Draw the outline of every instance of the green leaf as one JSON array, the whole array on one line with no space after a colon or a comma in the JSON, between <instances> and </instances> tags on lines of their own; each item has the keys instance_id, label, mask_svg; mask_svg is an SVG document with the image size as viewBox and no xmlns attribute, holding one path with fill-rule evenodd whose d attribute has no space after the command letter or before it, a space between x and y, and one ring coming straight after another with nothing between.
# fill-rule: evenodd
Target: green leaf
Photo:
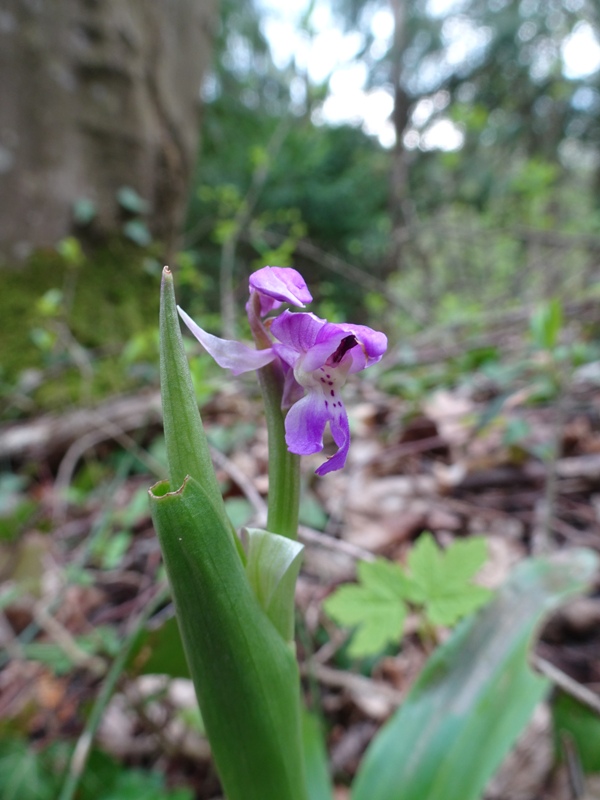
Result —
<instances>
[{"instance_id":1,"label":"green leaf","mask_svg":"<svg viewBox=\"0 0 600 800\"><path fill-rule=\"evenodd\" d=\"M119 531L111 534L105 542L101 542L101 551L100 555L102 568L108 570L116 569L120 564L124 557L131 543L133 536L129 531Z\"/></svg>"},{"instance_id":2,"label":"green leaf","mask_svg":"<svg viewBox=\"0 0 600 800\"><path fill-rule=\"evenodd\" d=\"M305 547L296 541L264 530L248 528L246 532L248 542L246 572L250 585L262 608L285 641L292 642L294 638L294 602L296 581L300 570L302 553Z\"/></svg>"},{"instance_id":3,"label":"green leaf","mask_svg":"<svg viewBox=\"0 0 600 800\"><path fill-rule=\"evenodd\" d=\"M164 432L171 486L175 489L181 486L188 474L200 483L224 522L229 528L232 539L237 543L237 538L225 511L220 489L212 463L210 452L195 396L182 338L176 304L173 280L170 270L165 267L162 278L160 312L160 377Z\"/></svg>"},{"instance_id":4,"label":"green leaf","mask_svg":"<svg viewBox=\"0 0 600 800\"><path fill-rule=\"evenodd\" d=\"M182 638L206 730L225 793L229 800L306 800L303 759L300 730L299 674L294 654L262 609L251 588L228 527L203 486L189 476L177 492L169 492L167 482L156 485L150 492L152 517L158 534L171 587Z\"/></svg>"},{"instance_id":5,"label":"green leaf","mask_svg":"<svg viewBox=\"0 0 600 800\"><path fill-rule=\"evenodd\" d=\"M436 650L402 706L373 740L360 767L352 792L352 800L477 800L491 777L528 721L536 705L547 691L548 681L530 671L528 657L532 635L545 615L565 600L583 591L592 581L599 564L597 555L587 550L574 550L558 556L525 561L517 566L508 582L481 613L464 621L445 644Z\"/></svg>"},{"instance_id":6,"label":"green leaf","mask_svg":"<svg viewBox=\"0 0 600 800\"><path fill-rule=\"evenodd\" d=\"M48 667L55 675L59 676L67 674L73 669L74 665L73 661L64 651L60 646L52 642L31 642L25 644L23 647L24 656L29 660L38 662Z\"/></svg>"},{"instance_id":7,"label":"green leaf","mask_svg":"<svg viewBox=\"0 0 600 800\"><path fill-rule=\"evenodd\" d=\"M44 769L40 758L36 751L23 740L17 739L0 742L0 783L2 800L53 800L56 796L57 785L53 776L48 774Z\"/></svg>"},{"instance_id":8,"label":"green leaf","mask_svg":"<svg viewBox=\"0 0 600 800\"><path fill-rule=\"evenodd\" d=\"M339 624L345 626L358 626L349 648L349 654L353 657L362 657L379 653L388 644L399 640L402 634L407 609L403 600L406 595L407 587L406 578L399 566L384 559L377 559L372 562L360 562L357 568L360 585L343 585L325 600L324 607L327 614Z\"/></svg>"},{"instance_id":9,"label":"green leaf","mask_svg":"<svg viewBox=\"0 0 600 800\"><path fill-rule=\"evenodd\" d=\"M77 800L193 800L193 793L188 789L166 789L164 775L155 771L144 771L140 769L128 769L103 751L95 749L91 754L77 793Z\"/></svg>"},{"instance_id":10,"label":"green leaf","mask_svg":"<svg viewBox=\"0 0 600 800\"><path fill-rule=\"evenodd\" d=\"M131 658L131 662L135 669L142 674L163 674L175 678L190 678L190 672L176 619L172 617L164 622L160 627L153 630L146 629Z\"/></svg>"},{"instance_id":11,"label":"green leaf","mask_svg":"<svg viewBox=\"0 0 600 800\"><path fill-rule=\"evenodd\" d=\"M126 222L123 226L123 232L126 237L140 247L147 247L152 241L152 236L145 222L135 219Z\"/></svg>"},{"instance_id":12,"label":"green leaf","mask_svg":"<svg viewBox=\"0 0 600 800\"><path fill-rule=\"evenodd\" d=\"M71 671L76 665L71 657L59 644L52 642L35 642L23 643L23 654L30 660L45 664L56 675L64 675ZM91 633L77 637L75 641L80 651L90 656L101 654L115 656L121 645L121 641L115 629L109 626L99 626Z\"/></svg>"},{"instance_id":13,"label":"green leaf","mask_svg":"<svg viewBox=\"0 0 600 800\"><path fill-rule=\"evenodd\" d=\"M553 725L557 752L564 757L564 745L563 738L566 734L574 745L583 770L587 773L600 773L600 718L598 714L563 692L558 692L552 705Z\"/></svg>"},{"instance_id":14,"label":"green leaf","mask_svg":"<svg viewBox=\"0 0 600 800\"><path fill-rule=\"evenodd\" d=\"M74 201L73 206L73 217L76 223L80 225L87 225L96 217L97 211L95 203L88 198L82 197Z\"/></svg>"},{"instance_id":15,"label":"green leaf","mask_svg":"<svg viewBox=\"0 0 600 800\"><path fill-rule=\"evenodd\" d=\"M312 492L308 491L303 491L300 501L299 520L300 524L321 531L325 530L328 520L328 516L320 502Z\"/></svg>"},{"instance_id":16,"label":"green leaf","mask_svg":"<svg viewBox=\"0 0 600 800\"><path fill-rule=\"evenodd\" d=\"M556 298L554 298L535 311L531 318L530 326L533 340L536 346L541 349L552 350L558 342L558 338L563 324L563 314L561 302Z\"/></svg>"},{"instance_id":17,"label":"green leaf","mask_svg":"<svg viewBox=\"0 0 600 800\"><path fill-rule=\"evenodd\" d=\"M429 532L421 535L407 558L411 588L408 597L411 601L424 604L425 614L434 625L450 626L485 603L492 594L489 590L471 583L472 579L486 561L487 553L487 545L483 537L472 537L454 542L444 551L438 548L433 537Z\"/></svg>"},{"instance_id":18,"label":"green leaf","mask_svg":"<svg viewBox=\"0 0 600 800\"><path fill-rule=\"evenodd\" d=\"M72 236L68 236L59 241L56 247L57 251L65 260L70 266L75 267L80 266L85 259L85 257L79 240Z\"/></svg>"},{"instance_id":19,"label":"green leaf","mask_svg":"<svg viewBox=\"0 0 600 800\"><path fill-rule=\"evenodd\" d=\"M149 205L132 187L124 186L117 191L117 199L120 206L127 211L136 214L145 214L149 209Z\"/></svg>"},{"instance_id":20,"label":"green leaf","mask_svg":"<svg viewBox=\"0 0 600 800\"><path fill-rule=\"evenodd\" d=\"M316 715L303 708L302 723L302 732L307 780L308 800L333 800L333 790L324 740L319 719Z\"/></svg>"},{"instance_id":21,"label":"green leaf","mask_svg":"<svg viewBox=\"0 0 600 800\"><path fill-rule=\"evenodd\" d=\"M244 497L230 497L224 501L227 514L232 523L233 527L237 530L239 530L254 518L256 512L251 503Z\"/></svg>"},{"instance_id":22,"label":"green leaf","mask_svg":"<svg viewBox=\"0 0 600 800\"><path fill-rule=\"evenodd\" d=\"M129 769L121 772L113 788L107 793L101 793L96 800L138 800L142 799L147 800L193 800L193 793L188 789L176 789L171 791L166 789L163 776L155 772L146 772L136 769Z\"/></svg>"}]
</instances>

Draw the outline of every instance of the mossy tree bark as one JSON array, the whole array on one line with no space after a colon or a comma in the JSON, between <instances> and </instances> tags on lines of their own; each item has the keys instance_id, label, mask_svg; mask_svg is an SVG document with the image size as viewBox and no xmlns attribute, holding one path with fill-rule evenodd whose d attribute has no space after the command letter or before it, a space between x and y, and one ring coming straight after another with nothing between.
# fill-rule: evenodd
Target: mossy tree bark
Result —
<instances>
[{"instance_id":1,"label":"mossy tree bark","mask_svg":"<svg viewBox=\"0 0 600 800\"><path fill-rule=\"evenodd\" d=\"M212 30L217 21L217 0L60 0L50 3L37 0L5 0L0 16L0 252L9 261L25 257L33 248L52 244L72 231L74 201L87 197L96 209L93 232L106 235L118 230L123 221L116 194L121 186L131 186L149 205L148 224L153 235L172 248L182 220L188 185L198 148L201 80L209 61Z\"/></svg>"}]
</instances>

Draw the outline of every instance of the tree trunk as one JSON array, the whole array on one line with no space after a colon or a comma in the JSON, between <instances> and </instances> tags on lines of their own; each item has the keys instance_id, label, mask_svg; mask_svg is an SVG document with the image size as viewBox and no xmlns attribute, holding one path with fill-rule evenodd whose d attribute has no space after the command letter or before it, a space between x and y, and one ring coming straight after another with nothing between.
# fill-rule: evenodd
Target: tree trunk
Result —
<instances>
[{"instance_id":1,"label":"tree trunk","mask_svg":"<svg viewBox=\"0 0 600 800\"><path fill-rule=\"evenodd\" d=\"M0 253L10 260L26 257L33 248L53 244L73 230L73 203L84 198L93 203L93 232L105 235L119 230L124 218L116 194L124 185L132 188L149 204L146 220L152 234L171 247L183 219L188 185L198 148L201 79L208 65L218 0L5 0L0 16Z\"/></svg>"},{"instance_id":2,"label":"tree trunk","mask_svg":"<svg viewBox=\"0 0 600 800\"><path fill-rule=\"evenodd\" d=\"M403 59L407 44L407 7L406 0L391 0L390 4L394 20L394 31L392 53L391 75L394 94L393 120L396 139L392 155L392 163L390 193L390 207L392 223L392 235L387 267L388 274L401 267L401 252L404 239L403 233L407 224L408 184L408 173L407 154L403 139L409 121L410 101L402 82Z\"/></svg>"}]
</instances>

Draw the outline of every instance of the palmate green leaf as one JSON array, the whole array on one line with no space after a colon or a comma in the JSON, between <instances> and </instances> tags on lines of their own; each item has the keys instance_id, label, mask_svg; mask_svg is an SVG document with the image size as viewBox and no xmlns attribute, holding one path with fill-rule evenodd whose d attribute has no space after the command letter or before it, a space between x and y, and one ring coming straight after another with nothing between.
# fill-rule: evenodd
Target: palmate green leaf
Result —
<instances>
[{"instance_id":1,"label":"palmate green leaf","mask_svg":"<svg viewBox=\"0 0 600 800\"><path fill-rule=\"evenodd\" d=\"M487 553L487 545L483 537L472 537L454 542L444 551L438 548L431 533L423 533L409 554L407 562L411 587L409 597L414 602L422 603L427 617L435 625L452 626L460 619L483 605L491 597L491 592L483 587L475 585L471 582L473 578L486 561Z\"/></svg>"},{"instance_id":2,"label":"palmate green leaf","mask_svg":"<svg viewBox=\"0 0 600 800\"><path fill-rule=\"evenodd\" d=\"M407 589L407 580L399 566L384 559L377 559L372 562L359 562L357 569L360 585L345 585L336 590L324 603L326 613L339 624L345 626L358 626L349 648L349 654L354 657L362 657L378 653L389 643L398 641L402 635L407 609L404 599Z\"/></svg>"},{"instance_id":3,"label":"palmate green leaf","mask_svg":"<svg viewBox=\"0 0 600 800\"><path fill-rule=\"evenodd\" d=\"M466 588L458 587L456 594L452 594L452 587L447 587L447 592L436 599L428 600L425 606L426 616L433 625L445 627L451 627L464 617L472 613L488 602L492 594L490 590L484 587L469 584Z\"/></svg>"},{"instance_id":4,"label":"palmate green leaf","mask_svg":"<svg viewBox=\"0 0 600 800\"><path fill-rule=\"evenodd\" d=\"M532 636L545 615L565 600L585 590L598 570L598 556L590 551L575 550L558 556L525 561L517 566L508 582L479 614L464 621L447 642L436 650L402 706L372 741L353 785L352 800L477 800L491 777L528 721L536 705L548 689L548 681L533 673L527 663Z\"/></svg>"}]
</instances>

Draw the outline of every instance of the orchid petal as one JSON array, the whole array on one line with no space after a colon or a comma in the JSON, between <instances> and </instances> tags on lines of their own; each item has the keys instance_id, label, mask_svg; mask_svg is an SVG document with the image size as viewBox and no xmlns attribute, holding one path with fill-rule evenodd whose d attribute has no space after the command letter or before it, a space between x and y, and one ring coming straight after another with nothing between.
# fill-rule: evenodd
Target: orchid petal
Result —
<instances>
[{"instance_id":1,"label":"orchid petal","mask_svg":"<svg viewBox=\"0 0 600 800\"><path fill-rule=\"evenodd\" d=\"M287 302L295 306L303 307L312 301L312 297L302 276L293 268L272 267L267 266L250 275L249 282L250 292L255 291L259 293L260 297L261 314L263 316L279 306L282 302Z\"/></svg>"},{"instance_id":2,"label":"orchid petal","mask_svg":"<svg viewBox=\"0 0 600 800\"><path fill-rule=\"evenodd\" d=\"M320 332L326 321L309 312L292 312L286 310L271 322L271 332L282 344L292 348L300 354L306 353L315 343Z\"/></svg>"},{"instance_id":3,"label":"orchid petal","mask_svg":"<svg viewBox=\"0 0 600 800\"><path fill-rule=\"evenodd\" d=\"M360 347L353 348L350 352L352 359L352 363L349 372L354 373L366 368L380 361L384 354L387 348L387 337L381 332L373 330L367 326L343 323L337 325L346 332L355 336Z\"/></svg>"},{"instance_id":4,"label":"orchid petal","mask_svg":"<svg viewBox=\"0 0 600 800\"><path fill-rule=\"evenodd\" d=\"M289 345L281 344L275 341L271 347L279 359L286 364L293 368L301 357L302 352Z\"/></svg>"},{"instance_id":5,"label":"orchid petal","mask_svg":"<svg viewBox=\"0 0 600 800\"><path fill-rule=\"evenodd\" d=\"M261 368L275 359L276 355L271 348L256 350L240 342L222 339L208 333L201 328L178 305L178 311L181 318L190 331L212 357L219 366L230 370L235 375Z\"/></svg>"},{"instance_id":6,"label":"orchid petal","mask_svg":"<svg viewBox=\"0 0 600 800\"><path fill-rule=\"evenodd\" d=\"M307 351L303 364L303 368L308 371L315 370L329 362L330 358L337 352L344 339L350 335L341 326L323 321L324 323L316 338L315 344ZM352 346L353 349L359 342L355 342Z\"/></svg>"},{"instance_id":7,"label":"orchid petal","mask_svg":"<svg viewBox=\"0 0 600 800\"><path fill-rule=\"evenodd\" d=\"M304 395L304 389L295 378L294 371L285 361L281 361L281 366L283 370L284 378L283 392L281 405L283 409L288 409L295 403L302 399Z\"/></svg>"},{"instance_id":8,"label":"orchid petal","mask_svg":"<svg viewBox=\"0 0 600 800\"><path fill-rule=\"evenodd\" d=\"M323 447L323 435L328 421L334 441L338 447L338 451L316 470L316 474L323 475L342 468L346 462L350 441L350 434L347 413L340 399L332 403L319 389L308 392L306 396L291 407L285 419L286 435L286 442L289 450L300 455L308 455L321 451Z\"/></svg>"},{"instance_id":9,"label":"orchid petal","mask_svg":"<svg viewBox=\"0 0 600 800\"><path fill-rule=\"evenodd\" d=\"M380 361L387 347L387 336L366 326L343 323L330 323L311 313L303 312L294 313L286 310L271 323L271 333L282 343L305 355L303 367L306 371L311 371L325 364L330 357L335 354L343 340L351 334L356 338L356 344L347 351L351 362L349 372L354 373ZM294 360L288 355L289 351L281 351L280 356L293 366ZM347 354L344 360L348 360Z\"/></svg>"},{"instance_id":10,"label":"orchid petal","mask_svg":"<svg viewBox=\"0 0 600 800\"><path fill-rule=\"evenodd\" d=\"M286 440L289 451L301 455L309 455L320 451L323 447L323 436L326 425L329 420L329 413L325 399L322 393L317 391L312 391L293 405L288 412L285 420Z\"/></svg>"},{"instance_id":11,"label":"orchid petal","mask_svg":"<svg viewBox=\"0 0 600 800\"><path fill-rule=\"evenodd\" d=\"M337 407L332 413L330 417L330 429L335 443L338 447L338 451L315 470L317 475L322 476L332 471L339 470L345 466L350 444L350 434L348 416L345 408L342 402L338 401Z\"/></svg>"}]
</instances>

